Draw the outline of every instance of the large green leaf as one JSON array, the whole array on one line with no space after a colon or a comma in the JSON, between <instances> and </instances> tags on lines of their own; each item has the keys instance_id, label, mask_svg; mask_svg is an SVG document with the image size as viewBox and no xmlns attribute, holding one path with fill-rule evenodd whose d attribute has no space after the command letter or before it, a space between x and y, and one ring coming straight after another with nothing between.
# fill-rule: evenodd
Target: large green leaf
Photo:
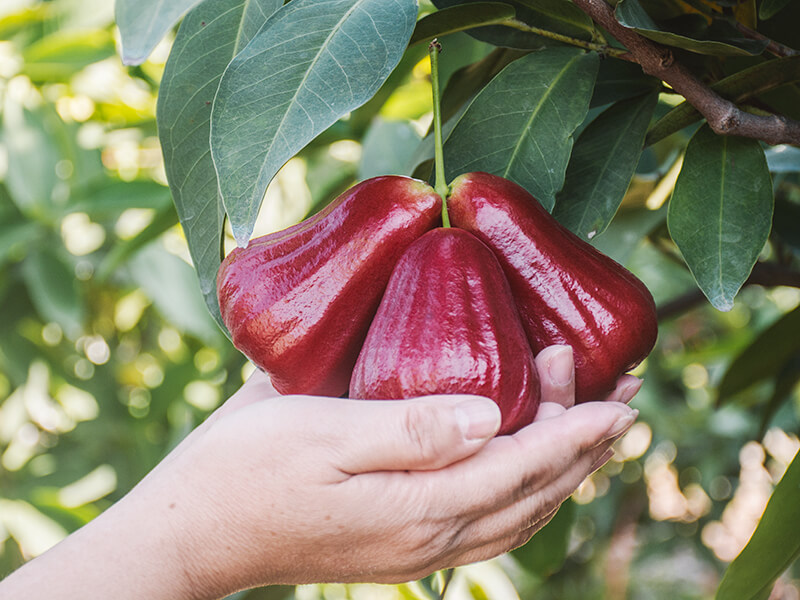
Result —
<instances>
[{"instance_id":1,"label":"large green leaf","mask_svg":"<svg viewBox=\"0 0 800 600\"><path fill-rule=\"evenodd\" d=\"M29 255L23 263L23 277L31 299L39 315L45 322L50 321L57 322L70 337L75 338L81 332L86 312L84 303L72 268L55 252L51 248L43 247Z\"/></svg>"},{"instance_id":2,"label":"large green leaf","mask_svg":"<svg viewBox=\"0 0 800 600\"><path fill-rule=\"evenodd\" d=\"M226 66L282 3L278 0L206 0L186 16L179 30L163 75L159 96L157 118L166 171L178 215L183 227L205 300L212 314L223 329L216 296L216 273L220 263L220 244L224 214L209 145L211 106L219 81Z\"/></svg>"},{"instance_id":3,"label":"large green leaf","mask_svg":"<svg viewBox=\"0 0 800 600\"><path fill-rule=\"evenodd\" d=\"M781 318L755 338L753 342L732 361L725 373L718 388L718 402L723 402L753 384L766 378L776 376L789 361L800 352L800 336L796 334L800 331L800 308L796 308Z\"/></svg>"},{"instance_id":4,"label":"large green leaf","mask_svg":"<svg viewBox=\"0 0 800 600\"><path fill-rule=\"evenodd\" d=\"M443 91L441 101L442 118L445 123L451 120L462 108L472 98L492 80L502 69L515 60L525 55L525 51L502 48L498 48L481 60L461 68L450 77Z\"/></svg>"},{"instance_id":5,"label":"large green leaf","mask_svg":"<svg viewBox=\"0 0 800 600\"><path fill-rule=\"evenodd\" d=\"M771 226L773 199L771 179L762 148L756 140L716 135L706 124L692 137L687 148L684 163L671 198L668 215L669 230L700 288L717 309L727 311L733 307L733 299L748 276L767 239Z\"/></svg>"},{"instance_id":6,"label":"large green leaf","mask_svg":"<svg viewBox=\"0 0 800 600\"><path fill-rule=\"evenodd\" d=\"M417 13L416 0L293 0L276 13L226 69L213 104L211 131L211 148L224 204L237 242L244 246L248 242L267 186L281 166L315 137L339 119L371 98L400 60L413 31Z\"/></svg>"},{"instance_id":7,"label":"large green leaf","mask_svg":"<svg viewBox=\"0 0 800 600\"><path fill-rule=\"evenodd\" d=\"M116 22L120 31L122 60L125 65L138 65L145 61L154 48L169 30L186 13L201 0L116 0L115 11Z\"/></svg>"},{"instance_id":8,"label":"large green leaf","mask_svg":"<svg viewBox=\"0 0 800 600\"><path fill-rule=\"evenodd\" d=\"M486 25L501 23L515 17L516 12L513 6L499 2L478 2L466 4L457 5L437 11L426 16L417 22L410 44L414 44L452 33Z\"/></svg>"},{"instance_id":9,"label":"large green leaf","mask_svg":"<svg viewBox=\"0 0 800 600\"><path fill-rule=\"evenodd\" d=\"M556 193L561 189L573 142L572 134L586 116L598 65L598 55L573 48L552 48L531 53L505 67L475 98L456 125L445 144L445 163L449 180L462 173L473 171L486 171L512 180L526 188L549 210L554 206Z\"/></svg>"},{"instance_id":10,"label":"large green leaf","mask_svg":"<svg viewBox=\"0 0 800 600\"><path fill-rule=\"evenodd\" d=\"M781 480L775 488L756 529L748 543L739 555L729 566L716 593L715 600L766 600L769 596L775 581L800 555L800 462L800 455L796 455Z\"/></svg>"},{"instance_id":11,"label":"large green leaf","mask_svg":"<svg viewBox=\"0 0 800 600\"><path fill-rule=\"evenodd\" d=\"M642 35L657 42L698 53L718 56L737 55L758 55L765 49L768 42L763 40L755 40L745 37L726 21L716 20L709 26L704 16L692 13L683 15L663 22L655 20L645 9L639 0L622 0L616 5L615 16L622 25L633 29Z\"/></svg>"},{"instance_id":12,"label":"large green leaf","mask_svg":"<svg viewBox=\"0 0 800 600\"><path fill-rule=\"evenodd\" d=\"M614 216L626 192L642 152L644 137L657 102L657 93L618 102L598 116L581 134L576 143L567 169L564 187L560 193L553 214L562 224L580 237L587 240L604 231Z\"/></svg>"}]
</instances>

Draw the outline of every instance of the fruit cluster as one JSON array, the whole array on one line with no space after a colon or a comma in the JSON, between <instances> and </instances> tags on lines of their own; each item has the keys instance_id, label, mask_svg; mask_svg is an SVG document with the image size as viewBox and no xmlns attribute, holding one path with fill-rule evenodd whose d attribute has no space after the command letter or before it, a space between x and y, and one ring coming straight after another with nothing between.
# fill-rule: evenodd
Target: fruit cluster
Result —
<instances>
[{"instance_id":1,"label":"fruit cluster","mask_svg":"<svg viewBox=\"0 0 800 600\"><path fill-rule=\"evenodd\" d=\"M541 393L533 356L552 343L572 345L576 369L576 401L596 400L614 388L617 378L645 358L655 343L657 328L654 301L645 286L628 271L559 225L526 190L509 181L487 173L468 173L453 181L446 208L453 227L441 227L442 199L430 186L417 180L393 176L372 178L350 189L320 213L291 228L256 240L231 252L220 267L217 286L222 316L236 346L270 375L278 392L380 399L405 398L434 393L473 393L494 398L502 412L501 434L513 432L533 421Z\"/></svg>"}]
</instances>

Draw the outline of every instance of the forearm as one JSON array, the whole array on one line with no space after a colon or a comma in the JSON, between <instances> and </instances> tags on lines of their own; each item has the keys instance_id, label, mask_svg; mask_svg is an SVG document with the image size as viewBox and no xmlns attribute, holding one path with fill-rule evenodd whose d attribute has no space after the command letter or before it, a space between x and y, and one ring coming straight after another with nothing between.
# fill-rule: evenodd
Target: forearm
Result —
<instances>
[{"instance_id":1,"label":"forearm","mask_svg":"<svg viewBox=\"0 0 800 600\"><path fill-rule=\"evenodd\" d=\"M0 597L33 600L83 600L87 598L112 598L121 600L139 598L179 600L191 597L191 584L183 566L176 529L183 526L177 510L171 508L169 496L160 497L154 489L137 489L94 520L39 557L23 566L0 583ZM145 482L139 487L159 484Z\"/></svg>"}]
</instances>

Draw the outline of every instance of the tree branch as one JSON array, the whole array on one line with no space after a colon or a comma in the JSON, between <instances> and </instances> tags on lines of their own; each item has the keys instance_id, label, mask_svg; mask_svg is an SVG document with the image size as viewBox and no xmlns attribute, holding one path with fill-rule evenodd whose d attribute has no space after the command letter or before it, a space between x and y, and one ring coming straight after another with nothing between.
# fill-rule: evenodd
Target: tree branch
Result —
<instances>
[{"instance_id":1,"label":"tree branch","mask_svg":"<svg viewBox=\"0 0 800 600\"><path fill-rule=\"evenodd\" d=\"M702 82L684 66L675 60L672 51L666 47L656 43L623 26L616 20L612 8L603 0L574 0L575 4L625 46L645 73L659 78L679 93L705 117L712 130L721 135L734 135L761 140L773 145L786 143L800 146L800 122L776 115L765 116L752 114L741 110L733 103L723 98Z\"/></svg>"},{"instance_id":2,"label":"tree branch","mask_svg":"<svg viewBox=\"0 0 800 600\"><path fill-rule=\"evenodd\" d=\"M760 285L765 287L786 286L800 288L800 271L796 270L774 263L756 263L750 275L743 286L752 285ZM661 305L657 309L658 320L662 321L679 315L703 303L706 298L699 289L694 289L682 295Z\"/></svg>"}]
</instances>

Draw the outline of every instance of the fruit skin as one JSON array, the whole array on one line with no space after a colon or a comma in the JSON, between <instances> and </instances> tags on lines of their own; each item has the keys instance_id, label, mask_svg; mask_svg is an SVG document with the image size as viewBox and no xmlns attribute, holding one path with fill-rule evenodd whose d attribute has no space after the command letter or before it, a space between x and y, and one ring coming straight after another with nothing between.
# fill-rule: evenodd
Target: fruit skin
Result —
<instances>
[{"instance_id":1,"label":"fruit skin","mask_svg":"<svg viewBox=\"0 0 800 600\"><path fill-rule=\"evenodd\" d=\"M499 434L511 433L533 421L540 401L540 387L533 356L520 321L509 286L493 253L470 233L453 228L438 228L425 234L410 246L397 263L354 370L349 395L354 398L386 399L407 398L430 394L470 393L492 398L501 408L502 422Z\"/></svg>"},{"instance_id":2,"label":"fruit skin","mask_svg":"<svg viewBox=\"0 0 800 600\"><path fill-rule=\"evenodd\" d=\"M533 351L537 353L550 344L568 344L572 346L576 368L576 402L582 402L600 399L614 388L618 377L641 362L653 348L657 335L657 322L653 298L643 283L627 270L564 228L523 188L503 178L477 171L459 176L451 185L452 193L447 203L452 224L473 233L494 251L508 279Z\"/></svg>"},{"instance_id":3,"label":"fruit skin","mask_svg":"<svg viewBox=\"0 0 800 600\"><path fill-rule=\"evenodd\" d=\"M275 389L284 394L305 394L340 396L347 392L353 366L395 264L401 254L411 243L440 222L441 198L431 187L420 181L400 176L386 176L369 179L346 191L320 213L288 229L253 240L246 248L236 248L225 258L218 272L217 289L222 317L231 334L234 345L270 375Z\"/></svg>"}]
</instances>

